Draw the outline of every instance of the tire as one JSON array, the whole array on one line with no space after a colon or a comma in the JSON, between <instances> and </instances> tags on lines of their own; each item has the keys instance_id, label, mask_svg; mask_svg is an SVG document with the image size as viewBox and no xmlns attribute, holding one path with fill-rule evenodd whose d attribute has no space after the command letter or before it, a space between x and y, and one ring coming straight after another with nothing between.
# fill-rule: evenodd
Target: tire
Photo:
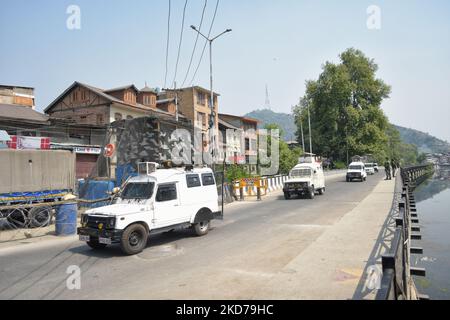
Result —
<instances>
[{"instance_id":1,"label":"tire","mask_svg":"<svg viewBox=\"0 0 450 320\"><path fill-rule=\"evenodd\" d=\"M351 182L350 178L347 177L346 180L346 182Z\"/></svg>"},{"instance_id":2,"label":"tire","mask_svg":"<svg viewBox=\"0 0 450 320\"><path fill-rule=\"evenodd\" d=\"M324 187L320 189L319 190L319 195L324 195L325 191L325 187Z\"/></svg>"},{"instance_id":3,"label":"tire","mask_svg":"<svg viewBox=\"0 0 450 320\"><path fill-rule=\"evenodd\" d=\"M101 250L105 248L106 248L107 245L106 244L102 244L97 241L99 240L90 240L92 241L88 241L87 244L90 247L95 250Z\"/></svg>"},{"instance_id":4,"label":"tire","mask_svg":"<svg viewBox=\"0 0 450 320\"><path fill-rule=\"evenodd\" d=\"M133 224L126 228L122 235L121 240L121 248L123 252L127 255L134 255L139 253L143 251L147 244L148 236L148 231L143 225L139 224Z\"/></svg>"},{"instance_id":5,"label":"tire","mask_svg":"<svg viewBox=\"0 0 450 320\"><path fill-rule=\"evenodd\" d=\"M207 234L209 232L210 226L210 221L205 221L203 222L197 223L193 225L193 228L195 235L199 236L203 236Z\"/></svg>"},{"instance_id":6,"label":"tire","mask_svg":"<svg viewBox=\"0 0 450 320\"><path fill-rule=\"evenodd\" d=\"M291 195L287 192L285 192L284 195L285 200L289 200L291 197Z\"/></svg>"},{"instance_id":7,"label":"tire","mask_svg":"<svg viewBox=\"0 0 450 320\"><path fill-rule=\"evenodd\" d=\"M308 198L312 200L313 198L314 200L315 194L315 190L314 186L312 186L309 192L308 197Z\"/></svg>"}]
</instances>

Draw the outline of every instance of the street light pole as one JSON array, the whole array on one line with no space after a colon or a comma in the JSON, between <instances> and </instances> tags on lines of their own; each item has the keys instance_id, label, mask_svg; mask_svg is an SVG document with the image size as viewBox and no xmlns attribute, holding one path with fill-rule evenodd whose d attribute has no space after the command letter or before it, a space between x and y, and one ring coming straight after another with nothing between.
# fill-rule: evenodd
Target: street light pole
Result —
<instances>
[{"instance_id":1,"label":"street light pole","mask_svg":"<svg viewBox=\"0 0 450 320\"><path fill-rule=\"evenodd\" d=\"M312 143L311 126L311 121L310 112L310 108L309 103L307 107L308 109L308 117L309 131L310 153L312 157Z\"/></svg>"},{"instance_id":2,"label":"street light pole","mask_svg":"<svg viewBox=\"0 0 450 320\"><path fill-rule=\"evenodd\" d=\"M199 34L209 42L210 64L210 109L211 109L209 125L210 133L210 137L211 135L213 140L212 147L212 157L214 162L215 140L215 131L214 133L215 116L216 116L214 108L214 103L213 80L213 75L212 52L212 44L214 40L215 40L224 34L233 31L230 29L228 29L221 33L215 37L211 38L209 38L199 31L195 26L191 25L191 28Z\"/></svg>"}]
</instances>

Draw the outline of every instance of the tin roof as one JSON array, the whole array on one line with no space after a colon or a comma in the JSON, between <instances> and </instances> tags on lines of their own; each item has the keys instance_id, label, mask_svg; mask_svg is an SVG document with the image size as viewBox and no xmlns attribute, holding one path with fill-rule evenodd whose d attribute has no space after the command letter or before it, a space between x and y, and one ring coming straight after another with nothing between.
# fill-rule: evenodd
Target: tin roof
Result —
<instances>
[{"instance_id":1,"label":"tin roof","mask_svg":"<svg viewBox=\"0 0 450 320\"><path fill-rule=\"evenodd\" d=\"M17 105L5 104L0 104L0 118L14 119L23 120L21 121L39 122L43 123L48 121L49 117L42 113L36 111L28 106Z\"/></svg>"}]
</instances>

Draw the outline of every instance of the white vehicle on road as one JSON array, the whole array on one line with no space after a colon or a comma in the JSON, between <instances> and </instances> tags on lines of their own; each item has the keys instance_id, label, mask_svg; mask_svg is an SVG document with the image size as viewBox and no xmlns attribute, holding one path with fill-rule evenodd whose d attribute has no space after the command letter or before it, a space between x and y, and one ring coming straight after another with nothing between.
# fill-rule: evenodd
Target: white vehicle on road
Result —
<instances>
[{"instance_id":1,"label":"white vehicle on road","mask_svg":"<svg viewBox=\"0 0 450 320\"><path fill-rule=\"evenodd\" d=\"M325 192L325 179L322 164L315 159L315 157L308 157L309 161L298 164L290 171L288 180L284 182L283 190L285 199L290 199L292 195L306 195L308 198L313 199L317 191L322 196Z\"/></svg>"},{"instance_id":2,"label":"white vehicle on road","mask_svg":"<svg viewBox=\"0 0 450 320\"><path fill-rule=\"evenodd\" d=\"M374 165L374 170L377 174L379 172L379 168L378 163L377 163L372 164Z\"/></svg>"},{"instance_id":3,"label":"white vehicle on road","mask_svg":"<svg viewBox=\"0 0 450 320\"><path fill-rule=\"evenodd\" d=\"M362 181L360 182L366 181L367 177L367 173L365 169L365 166L363 162L353 162L349 165L346 176L346 182L350 182L356 179L357 180Z\"/></svg>"},{"instance_id":4,"label":"white vehicle on road","mask_svg":"<svg viewBox=\"0 0 450 320\"><path fill-rule=\"evenodd\" d=\"M375 173L375 168L373 163L365 163L365 167L366 173L370 175L374 175Z\"/></svg>"},{"instance_id":5,"label":"white vehicle on road","mask_svg":"<svg viewBox=\"0 0 450 320\"><path fill-rule=\"evenodd\" d=\"M218 205L218 193L213 171L208 168L176 168L159 170L153 169L136 177L130 178L119 192L114 204L89 210L81 218L82 227L77 229L81 241L86 241L89 246L95 249L101 249L112 243L120 243L123 252L128 255L137 254L145 248L150 234L165 232L183 228L192 228L196 235L201 236L208 234L211 220L223 217Z\"/></svg>"}]
</instances>

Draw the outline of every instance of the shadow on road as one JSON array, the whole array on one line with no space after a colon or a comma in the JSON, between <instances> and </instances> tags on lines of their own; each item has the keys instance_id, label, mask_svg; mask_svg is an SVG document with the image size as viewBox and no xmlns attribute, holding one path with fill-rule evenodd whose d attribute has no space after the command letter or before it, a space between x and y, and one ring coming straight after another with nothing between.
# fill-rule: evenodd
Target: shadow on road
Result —
<instances>
[{"instance_id":1,"label":"shadow on road","mask_svg":"<svg viewBox=\"0 0 450 320\"><path fill-rule=\"evenodd\" d=\"M150 235L148 240L147 245L144 251L153 249L157 247L172 244L179 240L196 237L190 229L184 229L182 230L176 230L154 235ZM78 246L70 248L69 251L75 254L85 255L85 256L105 259L119 257L128 257L121 251L120 244L115 244L109 245L105 248L100 250L95 250L91 248L86 244L79 242L82 244ZM212 231L216 228L211 227L210 231Z\"/></svg>"}]
</instances>

